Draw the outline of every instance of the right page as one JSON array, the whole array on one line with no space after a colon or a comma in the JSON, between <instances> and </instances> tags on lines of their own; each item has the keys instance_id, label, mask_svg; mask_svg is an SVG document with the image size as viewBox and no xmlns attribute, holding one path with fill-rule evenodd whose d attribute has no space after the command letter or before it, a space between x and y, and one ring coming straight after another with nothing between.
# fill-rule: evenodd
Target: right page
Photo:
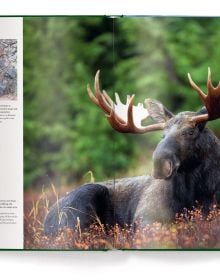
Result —
<instances>
[{"instance_id":1,"label":"right page","mask_svg":"<svg viewBox=\"0 0 220 280\"><path fill-rule=\"evenodd\" d=\"M116 95L114 113L110 119L111 124L116 131L121 132L121 140L125 141L129 156L125 170L121 171L116 168L116 178L126 177L115 182L115 191L116 195L115 207L116 211L115 247L119 249L209 249L219 247L219 162L220 158L218 133L219 129L219 107L220 87L218 83L219 77L219 67L216 60L218 49L214 43L220 35L218 29L220 22L219 18L148 17L115 18L115 58L120 53L124 53L124 61L121 66L119 60L115 61L116 78L118 82L116 90L119 94L121 103ZM124 155L123 151L115 151L115 160L119 159Z\"/></svg>"}]
</instances>

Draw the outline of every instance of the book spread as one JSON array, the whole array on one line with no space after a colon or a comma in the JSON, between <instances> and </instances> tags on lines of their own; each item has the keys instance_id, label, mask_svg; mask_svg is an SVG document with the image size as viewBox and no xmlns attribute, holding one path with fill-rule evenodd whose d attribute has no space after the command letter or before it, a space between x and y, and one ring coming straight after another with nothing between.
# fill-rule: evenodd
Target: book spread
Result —
<instances>
[{"instance_id":1,"label":"book spread","mask_svg":"<svg viewBox=\"0 0 220 280\"><path fill-rule=\"evenodd\" d=\"M188 17L159 17L145 16L141 17L83 16L44 16L31 17L0 17L0 221L0 249L41 250L156 250L168 249L177 250L211 250L220 248L220 171L219 167L220 159L220 73L219 60L220 18Z\"/></svg>"}]
</instances>

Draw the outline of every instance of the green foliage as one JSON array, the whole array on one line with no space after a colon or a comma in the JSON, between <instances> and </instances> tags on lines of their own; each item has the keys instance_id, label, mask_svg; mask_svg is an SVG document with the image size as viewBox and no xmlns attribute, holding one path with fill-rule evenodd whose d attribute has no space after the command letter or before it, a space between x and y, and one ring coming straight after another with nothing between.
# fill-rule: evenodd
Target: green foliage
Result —
<instances>
[{"instance_id":1,"label":"green foliage","mask_svg":"<svg viewBox=\"0 0 220 280\"><path fill-rule=\"evenodd\" d=\"M115 169L125 169L129 163L129 153L133 154L132 149L128 144L129 138L122 138L110 128L103 115L90 101L86 92L87 83L93 84L94 75L98 68L102 67L102 77L103 87L109 87L114 88L117 79L113 70L112 37L112 21L101 17L87 18L52 18L25 18L24 23L24 151L25 184L27 187L35 183L43 184L46 178L53 180L58 180L58 184L81 179L90 169L93 173L95 178L99 180L112 176ZM119 64L123 59L119 53L116 58ZM115 158L115 153L121 153L121 157ZM130 44L125 42L125 47Z\"/></svg>"},{"instance_id":2,"label":"green foliage","mask_svg":"<svg viewBox=\"0 0 220 280\"><path fill-rule=\"evenodd\" d=\"M25 187L35 184L45 184L45 178L55 181L58 185L72 182L81 179L89 172L97 180L102 180L131 168L138 170L138 158L143 155L143 151L151 150L160 137L160 133L153 133L139 136L125 135L114 132L98 108L91 103L86 92L87 82L92 86L96 70L101 69L101 77L102 87L107 90L112 97L115 90L119 92L124 101L127 94L136 93L136 102L142 101L147 97L158 99L176 113L182 110L189 110L194 111L200 108L201 103L197 95L190 87L187 80L187 72L191 73L194 80L206 91L206 83L207 67L210 66L213 71L214 84L220 74L218 64L220 56L220 50L218 44L220 37L220 20L216 18L153 18L149 17L112 19L104 17L37 17L24 19L24 149ZM217 121L212 125L218 133Z\"/></svg>"}]
</instances>

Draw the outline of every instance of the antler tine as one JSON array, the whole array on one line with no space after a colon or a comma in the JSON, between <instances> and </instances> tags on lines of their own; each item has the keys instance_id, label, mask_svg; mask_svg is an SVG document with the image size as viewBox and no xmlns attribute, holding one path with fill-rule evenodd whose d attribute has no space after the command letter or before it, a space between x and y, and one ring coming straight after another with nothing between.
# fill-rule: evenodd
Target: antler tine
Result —
<instances>
[{"instance_id":1,"label":"antler tine","mask_svg":"<svg viewBox=\"0 0 220 280\"><path fill-rule=\"evenodd\" d=\"M199 95L203 102L204 102L205 98L206 100L206 95L194 82L191 77L190 73L188 73L188 78L191 85Z\"/></svg>"},{"instance_id":2,"label":"antler tine","mask_svg":"<svg viewBox=\"0 0 220 280\"><path fill-rule=\"evenodd\" d=\"M114 103L105 90L103 90L103 94L105 98L105 99L109 104L112 108L114 104Z\"/></svg>"},{"instance_id":3,"label":"antler tine","mask_svg":"<svg viewBox=\"0 0 220 280\"><path fill-rule=\"evenodd\" d=\"M208 77L207 82L208 94L210 95L219 94L220 88L220 80L217 86L215 87L213 86L211 76L211 70L209 66L208 69Z\"/></svg>"},{"instance_id":4,"label":"antler tine","mask_svg":"<svg viewBox=\"0 0 220 280\"><path fill-rule=\"evenodd\" d=\"M89 83L87 86L87 91L90 98L93 102L94 103L104 111L108 115L111 113L114 103L109 96L106 91L101 92L100 88L99 79L100 74L100 70L98 70L95 76L94 86L95 90L95 96L93 93L91 89Z\"/></svg>"},{"instance_id":5,"label":"antler tine","mask_svg":"<svg viewBox=\"0 0 220 280\"><path fill-rule=\"evenodd\" d=\"M219 118L220 118L220 83L215 87L213 86L211 78L211 71L209 67L208 70L208 81L207 79L208 95L206 101L206 106L209 116L209 120L213 120Z\"/></svg>"},{"instance_id":6,"label":"antler tine","mask_svg":"<svg viewBox=\"0 0 220 280\"><path fill-rule=\"evenodd\" d=\"M212 92L214 88L212 83L211 76L211 71L209 66L208 68L208 72L207 85L208 93Z\"/></svg>"},{"instance_id":7,"label":"antler tine","mask_svg":"<svg viewBox=\"0 0 220 280\"><path fill-rule=\"evenodd\" d=\"M134 123L133 114L133 104L135 96L136 95L132 95L132 97L130 99L128 106L128 112L127 117L130 128L130 129L134 129L132 130L136 131L136 128Z\"/></svg>"},{"instance_id":8,"label":"antler tine","mask_svg":"<svg viewBox=\"0 0 220 280\"><path fill-rule=\"evenodd\" d=\"M95 91L99 106L100 107L108 114L111 112L111 107L107 102L104 95L103 94L100 89L99 81L100 71L101 70L98 70L95 76L95 80L94 85ZM107 94L106 92L105 94Z\"/></svg>"},{"instance_id":9,"label":"antler tine","mask_svg":"<svg viewBox=\"0 0 220 280\"><path fill-rule=\"evenodd\" d=\"M114 108L115 104L107 93L106 91L101 92L99 81L100 71L99 69L96 73L95 78L94 84L95 92L95 96L93 93L91 89L89 83L87 86L87 91L89 96L91 100L107 114L106 116L107 118L111 117L114 111ZM122 123L125 121L115 114L114 117L115 122Z\"/></svg>"},{"instance_id":10,"label":"antler tine","mask_svg":"<svg viewBox=\"0 0 220 280\"><path fill-rule=\"evenodd\" d=\"M208 69L207 88L207 96L192 80L190 74L188 74L190 84L197 92L201 98L207 110L208 114L205 114L192 117L192 122L193 120L196 124L197 123L204 121L208 121L220 118L220 83L215 87L213 86L211 76L211 71L209 66Z\"/></svg>"},{"instance_id":11,"label":"antler tine","mask_svg":"<svg viewBox=\"0 0 220 280\"><path fill-rule=\"evenodd\" d=\"M87 91L90 98L93 102L94 103L98 106L99 106L99 104L98 100L94 95L91 89L89 83L87 86Z\"/></svg>"}]
</instances>

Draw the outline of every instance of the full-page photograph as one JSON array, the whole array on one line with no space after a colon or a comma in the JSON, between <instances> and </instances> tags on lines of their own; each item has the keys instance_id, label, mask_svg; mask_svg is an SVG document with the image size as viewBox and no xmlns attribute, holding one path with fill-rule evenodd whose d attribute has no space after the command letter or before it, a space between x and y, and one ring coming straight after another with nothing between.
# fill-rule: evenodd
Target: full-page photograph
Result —
<instances>
[{"instance_id":1,"label":"full-page photograph","mask_svg":"<svg viewBox=\"0 0 220 280\"><path fill-rule=\"evenodd\" d=\"M14 24L15 34L0 37L0 127L4 142L0 164L4 174L5 182L0 191L0 227L6 232L19 228L18 243L1 232L0 243L2 248L16 248L30 250L155 250L186 250L190 249L211 250L220 248L220 172L219 168L220 158L220 83L219 50L217 46L220 38L220 18L186 17L136 17L74 16L68 17L31 17L0 19L0 36L2 29L6 33L5 24ZM15 150L14 158L7 158L9 149ZM6 195L5 189L6 183L10 192Z\"/></svg>"}]
</instances>

